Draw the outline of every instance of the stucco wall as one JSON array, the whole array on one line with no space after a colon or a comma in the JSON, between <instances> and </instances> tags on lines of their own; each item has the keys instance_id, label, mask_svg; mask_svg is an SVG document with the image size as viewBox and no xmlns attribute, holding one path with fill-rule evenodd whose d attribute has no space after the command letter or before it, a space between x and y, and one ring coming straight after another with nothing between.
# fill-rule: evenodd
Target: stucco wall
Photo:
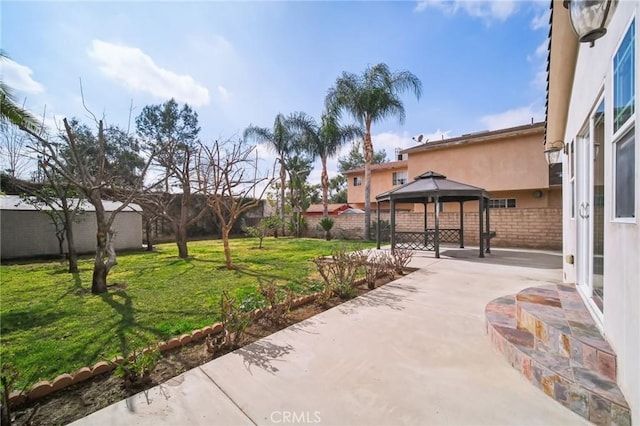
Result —
<instances>
[{"instance_id":1,"label":"stucco wall","mask_svg":"<svg viewBox=\"0 0 640 426\"><path fill-rule=\"evenodd\" d=\"M496 231L496 236L492 241L492 245L498 247L512 247L550 249L560 250L562 246L562 210L557 208L549 209L497 209L490 212L491 229ZM338 238L342 237L357 238L362 236L364 224L364 214L344 214L334 218L333 235ZM424 228L424 213L407 213L396 213L396 226L398 231L418 231ZM465 244L472 245L478 245L478 212L465 212L464 223L464 231ZM441 228L459 228L460 218L459 213L453 212L442 212L439 217ZM316 227L321 217L307 217L308 228L311 236L322 237L322 233L316 231ZM427 219L429 228L434 226L434 215L429 212ZM389 221L389 213L381 214L381 219Z\"/></svg>"},{"instance_id":2,"label":"stucco wall","mask_svg":"<svg viewBox=\"0 0 640 426\"><path fill-rule=\"evenodd\" d=\"M580 132L604 89L605 109L604 162L605 171L604 248L604 309L601 326L607 339L617 354L618 382L631 408L634 424L640 424L640 264L640 227L637 219L640 214L640 114L638 104L640 89L637 78L640 68L640 26L638 20L639 2L622 1L617 3L617 8L608 27L606 36L596 41L592 48L587 44L580 45L574 79L565 136L565 142L573 140ZM613 141L613 86L612 63L615 52L634 15L636 20L635 49L635 103L635 208L636 218L625 222L614 219L612 214L614 150ZM569 191L565 189L564 210L564 255L576 255L576 221L570 218L571 200ZM576 265L564 263L564 274L566 282L576 282ZM563 186L569 188L568 174L564 174Z\"/></svg>"},{"instance_id":3,"label":"stucco wall","mask_svg":"<svg viewBox=\"0 0 640 426\"><path fill-rule=\"evenodd\" d=\"M449 179L483 188L490 192L512 190L548 188L548 166L544 156L542 127L534 134L482 142L475 144L454 146L443 149L413 152L409 153L408 170L410 179L432 169L444 175Z\"/></svg>"},{"instance_id":4,"label":"stucco wall","mask_svg":"<svg viewBox=\"0 0 640 426\"><path fill-rule=\"evenodd\" d=\"M59 253L58 241L55 235L55 229L48 215L39 211L2 210L0 220L1 237L0 242L0 258L5 259L39 256L55 255ZM132 248L140 248L142 244L142 216L135 212L120 212L113 223L116 231L115 244L116 250ZM78 253L90 253L95 251L97 226L94 212L84 212L74 225L74 237ZM63 247L66 253L66 241Z\"/></svg>"}]
</instances>

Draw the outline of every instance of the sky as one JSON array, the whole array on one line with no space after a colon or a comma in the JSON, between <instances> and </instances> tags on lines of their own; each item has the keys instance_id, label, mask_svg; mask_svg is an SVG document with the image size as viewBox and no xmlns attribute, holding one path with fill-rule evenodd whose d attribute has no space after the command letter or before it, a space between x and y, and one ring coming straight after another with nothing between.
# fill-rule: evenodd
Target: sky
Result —
<instances>
[{"instance_id":1,"label":"sky","mask_svg":"<svg viewBox=\"0 0 640 426\"><path fill-rule=\"evenodd\" d=\"M392 160L395 149L416 146L411 137L421 134L432 140L515 126L544 120L549 2L500 0L336 1L264 1L256 2L178 1L44 2L0 0L1 47L12 60L0 63L2 80L13 88L18 99L41 118L45 110L48 124L67 116L91 122L82 100L94 114L126 129L145 105L160 104L173 97L180 103L187 103L198 112L202 141L240 137L248 124L271 128L276 115L302 111L319 120L327 91L344 71L360 74L370 65L385 62L392 71L410 71L422 81L423 95L418 101L410 92L402 96L407 115L403 124L394 116L372 127L374 149L385 149ZM271 169L274 156L263 146L258 147L261 171ZM330 178L338 172L335 158L329 164ZM309 180L319 182L319 160ZM343 124L355 123L351 117L344 115Z\"/></svg>"}]
</instances>

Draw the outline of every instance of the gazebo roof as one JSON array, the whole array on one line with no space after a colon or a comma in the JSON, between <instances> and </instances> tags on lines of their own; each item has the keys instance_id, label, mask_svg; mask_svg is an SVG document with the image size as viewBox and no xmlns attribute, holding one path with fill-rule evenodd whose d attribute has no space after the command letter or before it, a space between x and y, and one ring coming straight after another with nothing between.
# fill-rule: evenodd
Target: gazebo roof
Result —
<instances>
[{"instance_id":1,"label":"gazebo roof","mask_svg":"<svg viewBox=\"0 0 640 426\"><path fill-rule=\"evenodd\" d=\"M447 179L446 176L433 171L429 171L418 176L411 182L409 182L399 187L375 196L377 201L388 201L421 202L431 201L437 197L440 202L477 200L481 198L489 199L489 194L485 189Z\"/></svg>"}]
</instances>

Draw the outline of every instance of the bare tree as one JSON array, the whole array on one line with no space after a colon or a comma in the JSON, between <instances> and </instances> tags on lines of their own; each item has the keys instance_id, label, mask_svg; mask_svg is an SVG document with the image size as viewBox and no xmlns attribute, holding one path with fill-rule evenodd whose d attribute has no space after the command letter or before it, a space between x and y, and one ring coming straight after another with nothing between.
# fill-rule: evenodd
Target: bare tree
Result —
<instances>
[{"instance_id":1,"label":"bare tree","mask_svg":"<svg viewBox=\"0 0 640 426\"><path fill-rule=\"evenodd\" d=\"M229 240L231 229L243 213L257 206L269 186L273 181L273 177L257 177L254 173L252 156L255 146L245 146L242 142L235 143L215 141L210 147L200 143L198 159L198 179L200 191L206 196L207 202L214 212L219 222L222 236L227 270L236 268L232 261ZM257 190L259 194L258 198L250 196Z\"/></svg>"},{"instance_id":2,"label":"bare tree","mask_svg":"<svg viewBox=\"0 0 640 426\"><path fill-rule=\"evenodd\" d=\"M30 160L26 154L26 149L28 140L28 136L16 126L12 125L2 125L0 129L2 136L0 139L0 154L4 168L4 172L13 177L21 178Z\"/></svg>"},{"instance_id":3,"label":"bare tree","mask_svg":"<svg viewBox=\"0 0 640 426\"><path fill-rule=\"evenodd\" d=\"M18 179L14 179L14 186L20 190L22 200L48 216L55 229L55 234L58 241L60 257L64 256L63 244L66 240L67 246L68 272L73 273L78 272L76 247L74 238L73 225L79 215L83 212L82 205L83 199L74 186L68 181L62 178L51 167L45 166L43 162L38 166L46 180L43 184L23 185Z\"/></svg>"},{"instance_id":4,"label":"bare tree","mask_svg":"<svg viewBox=\"0 0 640 426\"><path fill-rule=\"evenodd\" d=\"M116 139L124 137L128 147L139 152L140 148L136 146L134 141L120 129L112 127L105 129L103 121L94 118L97 126L97 136L93 135L86 126L79 126L74 121L70 124L66 117L63 121L65 133L62 139L62 149L58 149L57 144L35 132L25 129L38 142L32 147L40 157L43 166L57 173L85 195L88 201L94 206L97 226L96 242L97 242L91 290L93 294L107 293L107 276L112 267L117 264L114 243L115 234L112 226L118 213L126 208L141 190L145 175L156 152L146 153L147 160L139 172L125 176L119 174L119 163L116 158L110 158L109 152L110 148L109 139ZM113 194L119 194L118 198L122 200L119 206L111 212L106 211L102 201L104 195L107 191Z\"/></svg>"}]
</instances>

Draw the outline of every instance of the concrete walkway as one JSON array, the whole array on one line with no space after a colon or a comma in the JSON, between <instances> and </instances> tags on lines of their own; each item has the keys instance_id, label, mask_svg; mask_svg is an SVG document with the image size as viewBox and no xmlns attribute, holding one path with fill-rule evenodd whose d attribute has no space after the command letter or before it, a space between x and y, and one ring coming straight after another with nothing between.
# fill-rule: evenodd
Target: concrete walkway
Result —
<instances>
[{"instance_id":1,"label":"concrete walkway","mask_svg":"<svg viewBox=\"0 0 640 426\"><path fill-rule=\"evenodd\" d=\"M411 263L419 270L394 282L181 375L159 386L108 407L74 423L78 425L230 425L238 424L411 425L556 425L588 424L585 420L560 405L525 380L498 354L493 351L486 335L484 309L490 300L534 286L561 282L561 256L556 253L496 249L484 259L477 259L477 250L444 249L441 259L435 259L432 252L418 252Z\"/></svg>"}]
</instances>

